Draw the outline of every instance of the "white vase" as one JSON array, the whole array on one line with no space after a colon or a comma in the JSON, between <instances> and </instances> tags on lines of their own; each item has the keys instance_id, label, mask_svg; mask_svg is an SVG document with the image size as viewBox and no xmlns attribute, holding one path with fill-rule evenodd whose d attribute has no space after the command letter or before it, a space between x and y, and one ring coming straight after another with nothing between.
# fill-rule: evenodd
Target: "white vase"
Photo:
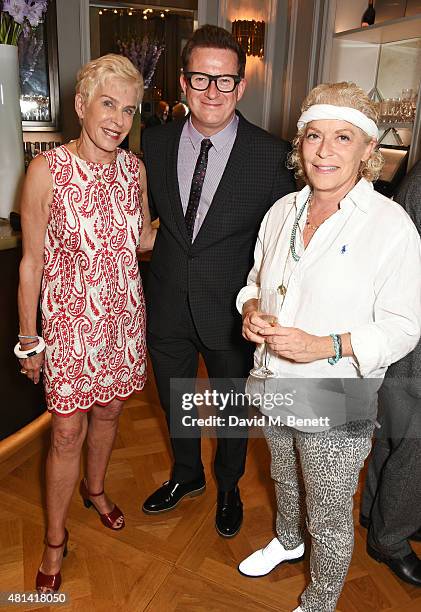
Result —
<instances>
[{"instance_id":1,"label":"white vase","mask_svg":"<svg viewBox=\"0 0 421 612\"><path fill-rule=\"evenodd\" d=\"M23 145L22 127L20 107L20 94L18 52L17 46L12 45L0 44L0 218L8 218L11 211L18 211L21 185L24 177L24 168Z\"/></svg>"}]
</instances>

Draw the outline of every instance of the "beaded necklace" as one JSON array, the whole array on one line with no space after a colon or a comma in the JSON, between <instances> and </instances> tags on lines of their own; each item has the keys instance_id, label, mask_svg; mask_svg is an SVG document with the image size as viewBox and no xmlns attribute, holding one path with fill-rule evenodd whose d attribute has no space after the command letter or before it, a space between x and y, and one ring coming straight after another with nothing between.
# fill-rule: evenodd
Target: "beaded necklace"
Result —
<instances>
[{"instance_id":1,"label":"beaded necklace","mask_svg":"<svg viewBox=\"0 0 421 612\"><path fill-rule=\"evenodd\" d=\"M290 251L294 261L298 262L300 260L300 256L296 253L295 248L296 235L298 224L307 205L309 205L312 197L312 192L310 192L307 199L302 206L297 215L294 222L291 233L290 242Z\"/></svg>"},{"instance_id":2,"label":"beaded necklace","mask_svg":"<svg viewBox=\"0 0 421 612\"><path fill-rule=\"evenodd\" d=\"M310 221L311 211L312 204L312 200L311 198L308 204L308 210L307 214L306 227L310 229L314 232L320 227L320 223L319 225L312 224Z\"/></svg>"},{"instance_id":3,"label":"beaded necklace","mask_svg":"<svg viewBox=\"0 0 421 612\"><path fill-rule=\"evenodd\" d=\"M278 292L279 292L282 298L281 307L282 308L284 302L288 287L290 278L293 272L291 271L287 282L286 278L286 274L288 265L288 261L290 256L291 255L295 262L298 262L300 258L297 254L295 250L295 240L298 223L301 217L306 206L311 200L312 194L310 191L310 194L298 213L295 219L291 234L290 243L290 247L288 250L283 270L281 283L278 288Z\"/></svg>"}]
</instances>

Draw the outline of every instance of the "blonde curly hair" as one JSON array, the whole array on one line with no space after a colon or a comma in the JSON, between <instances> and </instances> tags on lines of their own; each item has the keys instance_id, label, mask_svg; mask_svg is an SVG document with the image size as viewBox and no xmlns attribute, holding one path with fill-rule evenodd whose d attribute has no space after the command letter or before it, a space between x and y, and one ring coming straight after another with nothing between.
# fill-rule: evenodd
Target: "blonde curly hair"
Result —
<instances>
[{"instance_id":1,"label":"blonde curly hair","mask_svg":"<svg viewBox=\"0 0 421 612\"><path fill-rule=\"evenodd\" d=\"M79 71L77 75L76 88L76 93L81 94L84 100L89 103L96 89L99 85L103 85L106 80L111 77L117 77L135 86L137 98L137 105L139 105L142 99L144 90L144 82L141 74L129 59L121 55L111 53L92 60L85 64Z\"/></svg>"},{"instance_id":2,"label":"blonde curly hair","mask_svg":"<svg viewBox=\"0 0 421 612\"><path fill-rule=\"evenodd\" d=\"M336 83L327 83L316 86L308 95L305 99L301 108L301 112L305 111L311 106L317 104L330 104L338 106L347 106L358 110L377 123L379 118L379 112L375 103L369 99L366 93L354 83L350 82L340 82ZM294 170L296 177L308 182L305 172L302 157L302 143L305 133L306 127L304 126L298 130L292 144L292 150L288 157L287 167ZM384 163L383 157L378 149L374 149L370 157L366 162L362 162L358 174L358 178L362 177L370 181L375 181L379 176ZM372 139L366 133L362 132L367 143Z\"/></svg>"}]
</instances>

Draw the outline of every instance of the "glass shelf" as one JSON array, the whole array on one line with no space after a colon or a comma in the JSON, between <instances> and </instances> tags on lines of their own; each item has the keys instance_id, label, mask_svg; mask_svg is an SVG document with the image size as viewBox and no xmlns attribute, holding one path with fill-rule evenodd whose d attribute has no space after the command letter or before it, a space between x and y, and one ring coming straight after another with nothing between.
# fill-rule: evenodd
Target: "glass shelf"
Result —
<instances>
[{"instance_id":1,"label":"glass shelf","mask_svg":"<svg viewBox=\"0 0 421 612\"><path fill-rule=\"evenodd\" d=\"M347 81L354 82L370 95L372 99L378 102L389 100L404 102L410 98L414 113L390 113L392 121L386 123L388 113L381 108L382 114L380 128L382 141L385 146L394 147L409 147L408 164L409 169L421 156L421 12L414 15L381 22L365 28L345 29L358 21L357 9L352 9L348 0L337 0L337 13L334 20L337 29L342 29L333 34L332 44L327 62L326 81L332 82ZM396 115L396 123L392 118Z\"/></svg>"},{"instance_id":2,"label":"glass shelf","mask_svg":"<svg viewBox=\"0 0 421 612\"><path fill-rule=\"evenodd\" d=\"M414 125L414 122L386 122L382 123L378 124L379 129L383 130L391 128L398 129L413 129Z\"/></svg>"},{"instance_id":3,"label":"glass shelf","mask_svg":"<svg viewBox=\"0 0 421 612\"><path fill-rule=\"evenodd\" d=\"M382 44L421 37L421 14L394 20L386 21L368 27L351 29L335 33L333 38L338 38L365 43Z\"/></svg>"}]
</instances>

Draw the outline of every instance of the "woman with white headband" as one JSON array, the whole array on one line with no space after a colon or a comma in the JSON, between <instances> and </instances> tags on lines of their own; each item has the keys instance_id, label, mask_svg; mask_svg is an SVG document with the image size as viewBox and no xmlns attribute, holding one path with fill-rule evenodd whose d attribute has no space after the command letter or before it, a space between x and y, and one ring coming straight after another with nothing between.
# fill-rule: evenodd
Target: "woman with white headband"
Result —
<instances>
[{"instance_id":1,"label":"woman with white headband","mask_svg":"<svg viewBox=\"0 0 421 612\"><path fill-rule=\"evenodd\" d=\"M416 228L401 207L373 190L372 181L378 177L383 162L377 149L377 107L357 85L347 82L318 85L304 101L289 164L307 185L299 192L290 194L275 203L263 220L255 250L255 261L246 285L238 295L237 306L243 317L243 336L256 344L255 369L249 379L249 390L259 390L263 414L270 414L264 403L267 392L286 388L287 379L294 379L294 393L276 414L280 420L267 419L264 431L272 456L271 473L275 483L277 503L276 538L240 563L239 570L244 576L264 576L282 563L303 560L305 525L311 537L310 582L302 594L298 612L334 612L346 576L353 551L353 499L361 467L369 452L376 415L377 392L387 367L411 351L419 341L421 318L421 244ZM258 298L271 288L277 292L276 312L259 309ZM275 315L270 324L264 314Z\"/></svg>"}]
</instances>

